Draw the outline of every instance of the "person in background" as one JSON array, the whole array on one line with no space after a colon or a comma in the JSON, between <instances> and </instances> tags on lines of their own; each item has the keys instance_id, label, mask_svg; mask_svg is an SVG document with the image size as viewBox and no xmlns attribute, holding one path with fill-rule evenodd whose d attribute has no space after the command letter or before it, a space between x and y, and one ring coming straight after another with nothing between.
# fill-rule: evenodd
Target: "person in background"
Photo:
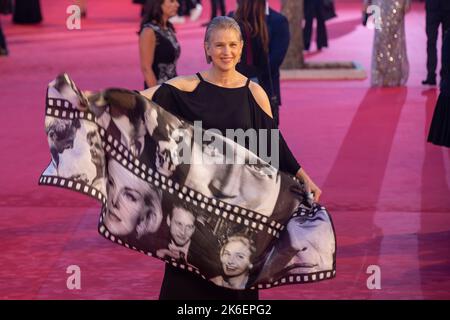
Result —
<instances>
[{"instance_id":1,"label":"person in background","mask_svg":"<svg viewBox=\"0 0 450 320\"><path fill-rule=\"evenodd\" d=\"M264 88L269 95L276 96L277 99L276 104L272 104L272 111L275 121L279 126L279 108L282 103L280 85L280 69L285 57L289 46L290 40L289 22L285 16L269 7L268 1L266 1L266 20L268 28L269 38L269 64L270 68L267 73L263 73L262 78L262 84Z\"/></svg>"},{"instance_id":2,"label":"person in background","mask_svg":"<svg viewBox=\"0 0 450 320\"><path fill-rule=\"evenodd\" d=\"M13 22L19 24L36 24L42 22L42 17L40 4L40 0L15 0L15 4L13 16Z\"/></svg>"},{"instance_id":3,"label":"person in background","mask_svg":"<svg viewBox=\"0 0 450 320\"><path fill-rule=\"evenodd\" d=\"M146 7L139 34L139 42L140 64L145 81L144 88L155 86L177 76L176 68L176 64L180 54L180 47L175 34L175 30L169 19L176 15L179 5L177 0L154 0L146 2Z\"/></svg>"},{"instance_id":4,"label":"person in background","mask_svg":"<svg viewBox=\"0 0 450 320\"><path fill-rule=\"evenodd\" d=\"M210 20L214 19L218 14L218 10L220 9L220 15L225 16L226 14L226 7L225 0L210 0L211 6L211 16ZM202 26L207 26L209 22L202 24Z\"/></svg>"},{"instance_id":5,"label":"person in background","mask_svg":"<svg viewBox=\"0 0 450 320\"><path fill-rule=\"evenodd\" d=\"M6 39L2 29L1 20L0 23L0 56L6 56L8 55L8 51L6 41ZM0 15L4 15L11 14L13 9L12 6L12 1L0 1Z\"/></svg>"},{"instance_id":6,"label":"person in background","mask_svg":"<svg viewBox=\"0 0 450 320\"><path fill-rule=\"evenodd\" d=\"M445 146L450 148L450 30L447 30L444 40L442 51L442 65L440 89L440 94L434 113L428 137L428 141L436 145Z\"/></svg>"},{"instance_id":7,"label":"person in background","mask_svg":"<svg viewBox=\"0 0 450 320\"><path fill-rule=\"evenodd\" d=\"M177 15L171 18L170 22L174 24L183 24L186 20L185 21L185 16L189 16L191 21L197 21L199 17L200 17L203 10L203 8L200 0L179 0L180 6Z\"/></svg>"},{"instance_id":8,"label":"person in background","mask_svg":"<svg viewBox=\"0 0 450 320\"><path fill-rule=\"evenodd\" d=\"M279 124L280 87L279 78L279 68L286 54L289 43L289 26L286 18L272 10L272 14L269 8L266 0L237 0L238 6L236 12L229 13L237 20L243 32L244 40L244 46L241 60L237 66L237 70L254 81L260 84L270 98L272 112L276 124ZM272 40L272 45L270 36L269 31L271 32Z\"/></svg>"},{"instance_id":9,"label":"person in background","mask_svg":"<svg viewBox=\"0 0 450 320\"><path fill-rule=\"evenodd\" d=\"M411 0L370 0L371 4L376 5L381 9L380 13L383 18L381 28L375 30L372 58L371 83L371 87L391 87L404 86L408 80L409 72L409 64L407 54L405 27L405 14L409 11ZM369 0L365 1L365 9L369 4Z\"/></svg>"},{"instance_id":10,"label":"person in background","mask_svg":"<svg viewBox=\"0 0 450 320\"><path fill-rule=\"evenodd\" d=\"M8 51L6 42L6 38L5 37L2 29L1 22L0 23L0 56L6 56L8 55Z\"/></svg>"},{"instance_id":11,"label":"person in background","mask_svg":"<svg viewBox=\"0 0 450 320\"><path fill-rule=\"evenodd\" d=\"M304 5L305 20L304 33L304 49L308 51L310 49L312 34L313 20L316 19L317 21L317 27L316 38L317 48L320 52L321 48L328 47L328 39L325 21L324 12L324 5L323 0L305 0Z\"/></svg>"},{"instance_id":12,"label":"person in background","mask_svg":"<svg viewBox=\"0 0 450 320\"><path fill-rule=\"evenodd\" d=\"M238 0L237 3L238 4L236 12L230 14L238 23L241 29L244 40L244 44L241 58L236 67L236 70L253 81L261 85L269 96L268 84L263 84L263 74L268 72L269 66L268 54L269 48L269 38L266 20L266 7L265 0Z\"/></svg>"},{"instance_id":13,"label":"person in background","mask_svg":"<svg viewBox=\"0 0 450 320\"><path fill-rule=\"evenodd\" d=\"M426 79L422 81L422 85L436 85L437 52L437 42L439 26L442 25L442 36L444 39L444 35L450 27L450 0L426 0L425 4L426 12L426 24L427 46L427 75ZM442 77L442 68L441 70L441 79ZM444 63L443 57L441 60Z\"/></svg>"}]
</instances>

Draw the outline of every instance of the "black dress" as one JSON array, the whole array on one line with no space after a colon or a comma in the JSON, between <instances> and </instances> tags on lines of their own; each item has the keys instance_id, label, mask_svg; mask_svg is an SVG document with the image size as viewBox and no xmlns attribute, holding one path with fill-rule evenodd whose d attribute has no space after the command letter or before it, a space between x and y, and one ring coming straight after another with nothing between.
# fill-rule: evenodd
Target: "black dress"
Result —
<instances>
[{"instance_id":1,"label":"black dress","mask_svg":"<svg viewBox=\"0 0 450 320\"><path fill-rule=\"evenodd\" d=\"M42 20L41 9L39 0L16 0L14 7L13 22L20 24L29 24L40 23Z\"/></svg>"},{"instance_id":2,"label":"black dress","mask_svg":"<svg viewBox=\"0 0 450 320\"><path fill-rule=\"evenodd\" d=\"M323 0L305 0L304 7L305 16L304 39L304 47L307 51L310 49L312 33L313 23L314 17L317 21L317 30L316 35L317 49L320 50L324 47L328 47L328 39L324 13L324 5Z\"/></svg>"},{"instance_id":3,"label":"black dress","mask_svg":"<svg viewBox=\"0 0 450 320\"><path fill-rule=\"evenodd\" d=\"M450 147L450 29L446 33L442 50L442 67L441 76L442 74L440 89L441 89L437 104L435 108L433 117L429 132L428 141L434 144L442 146Z\"/></svg>"},{"instance_id":4,"label":"black dress","mask_svg":"<svg viewBox=\"0 0 450 320\"><path fill-rule=\"evenodd\" d=\"M274 121L261 109L255 100L248 86L250 81L244 86L239 88L224 88L205 81L200 74L197 74L200 80L199 84L193 92L184 92L168 84L162 84L153 96L153 100L162 107L174 114L189 121L202 120L203 129L217 128L225 135L225 129L272 129L276 128ZM204 280L192 272L185 271L166 264L165 273L159 299L164 300L170 299L183 300L253 300L258 299L258 290L235 290L219 287L208 281ZM296 175L300 167L287 146L285 141L280 133L279 151L280 155L280 170Z\"/></svg>"},{"instance_id":5,"label":"black dress","mask_svg":"<svg viewBox=\"0 0 450 320\"><path fill-rule=\"evenodd\" d=\"M253 36L241 22L240 26L243 33L244 40L244 44L242 52L241 61L236 65L236 70L247 77L253 80L257 79L258 82L266 92L268 96L272 95L269 81L264 81L269 77L267 76L269 69L269 60L268 55L265 51L261 36ZM234 13L233 12L229 15L233 17Z\"/></svg>"},{"instance_id":6,"label":"black dress","mask_svg":"<svg viewBox=\"0 0 450 320\"><path fill-rule=\"evenodd\" d=\"M165 29L155 24L149 23L143 25L142 30L146 28L150 28L154 31L156 38L156 43L152 68L158 84L162 83L177 76L176 65L181 52L180 47L174 32L169 28ZM145 88L149 88L148 87L145 83Z\"/></svg>"}]
</instances>

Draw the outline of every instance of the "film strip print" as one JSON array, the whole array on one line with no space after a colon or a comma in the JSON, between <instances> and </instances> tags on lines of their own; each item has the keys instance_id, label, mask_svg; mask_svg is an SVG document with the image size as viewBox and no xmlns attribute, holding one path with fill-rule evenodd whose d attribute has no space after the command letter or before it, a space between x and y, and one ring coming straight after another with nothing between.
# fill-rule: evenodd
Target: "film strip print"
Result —
<instances>
[{"instance_id":1,"label":"film strip print","mask_svg":"<svg viewBox=\"0 0 450 320\"><path fill-rule=\"evenodd\" d=\"M74 109L71 103L68 100L50 98L47 100L53 104L53 105L48 104L46 110L46 116L51 116L56 117L62 119L70 120L77 119L81 119L93 122L95 123L95 116L92 112L88 111L81 111ZM69 105L66 107L67 103Z\"/></svg>"},{"instance_id":2,"label":"film strip print","mask_svg":"<svg viewBox=\"0 0 450 320\"><path fill-rule=\"evenodd\" d=\"M298 284L316 282L328 279L334 278L336 275L336 270L335 269L313 273L308 274L292 275L280 278L280 279L272 283L265 283L259 284L250 288L251 289L267 289L279 286L291 284Z\"/></svg>"},{"instance_id":3,"label":"film strip print","mask_svg":"<svg viewBox=\"0 0 450 320\"><path fill-rule=\"evenodd\" d=\"M72 89L77 95L80 101L80 104L87 106L89 105L89 102L87 98L82 91L78 89L78 88L73 81L68 75L67 73L64 73L61 75L64 82L72 88Z\"/></svg>"},{"instance_id":4,"label":"film strip print","mask_svg":"<svg viewBox=\"0 0 450 320\"><path fill-rule=\"evenodd\" d=\"M172 194L176 193L179 199L191 203L200 208L230 221L238 223L259 231L265 231L274 237L279 237L279 231L283 230L284 226L276 221L250 210L223 202L214 198L207 197L200 193L180 184L152 169L148 168L137 159L117 140L107 133L104 129L100 129L100 134L105 151L124 167L140 178Z\"/></svg>"},{"instance_id":5,"label":"film strip print","mask_svg":"<svg viewBox=\"0 0 450 320\"><path fill-rule=\"evenodd\" d=\"M45 175L41 175L38 184L41 185L45 185L59 187L64 188L82 193L87 195L101 202L105 205L106 203L106 198L99 190L84 182L62 177Z\"/></svg>"},{"instance_id":6,"label":"film strip print","mask_svg":"<svg viewBox=\"0 0 450 320\"><path fill-rule=\"evenodd\" d=\"M98 227L99 232L103 237L127 248L158 259L175 267L195 273L205 280L209 279L201 273L199 269L187 264L179 262L172 258L161 258L149 251L145 251L134 246L131 246L120 238L113 235L102 222L106 212L105 206L103 208ZM293 284L300 284L316 282L328 279L333 279L336 275L336 271L334 268L333 270L329 270L306 274L294 275L283 277L272 283L263 283L250 287L251 290L262 289L268 289L279 286Z\"/></svg>"},{"instance_id":7,"label":"film strip print","mask_svg":"<svg viewBox=\"0 0 450 320\"><path fill-rule=\"evenodd\" d=\"M195 273L207 281L207 278L196 268L190 265L183 263L177 262L176 259L170 257L166 258L162 258L158 256L154 253L150 251L144 250L131 245L126 242L119 237L112 234L103 223L103 220L106 214L106 209L104 206L102 209L102 213L100 216L98 227L98 232L105 238L126 248L139 252L148 256L156 258L181 269L190 271Z\"/></svg>"}]
</instances>

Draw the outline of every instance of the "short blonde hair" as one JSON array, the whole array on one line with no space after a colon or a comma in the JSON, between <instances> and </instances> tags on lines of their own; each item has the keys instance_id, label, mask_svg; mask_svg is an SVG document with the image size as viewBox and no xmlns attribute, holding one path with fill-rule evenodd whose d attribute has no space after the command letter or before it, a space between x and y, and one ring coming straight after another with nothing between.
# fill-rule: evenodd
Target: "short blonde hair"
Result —
<instances>
[{"instance_id":1,"label":"short blonde hair","mask_svg":"<svg viewBox=\"0 0 450 320\"><path fill-rule=\"evenodd\" d=\"M237 32L241 41L243 41L243 38L240 26L236 21L236 20L230 17L224 16L217 16L211 20L207 27L205 34L204 41L205 44L209 44L211 39L212 35L216 30L229 29L233 30ZM205 50L205 54L206 58L208 64L212 62L212 60Z\"/></svg>"},{"instance_id":2,"label":"short blonde hair","mask_svg":"<svg viewBox=\"0 0 450 320\"><path fill-rule=\"evenodd\" d=\"M253 240L252 240L247 237L243 235L234 235L226 238L222 245L221 244L220 255L222 256L224 252L226 245L227 245L232 242L240 242L249 249L250 255L249 260L252 261L254 256L256 252L256 248L254 243Z\"/></svg>"}]
</instances>

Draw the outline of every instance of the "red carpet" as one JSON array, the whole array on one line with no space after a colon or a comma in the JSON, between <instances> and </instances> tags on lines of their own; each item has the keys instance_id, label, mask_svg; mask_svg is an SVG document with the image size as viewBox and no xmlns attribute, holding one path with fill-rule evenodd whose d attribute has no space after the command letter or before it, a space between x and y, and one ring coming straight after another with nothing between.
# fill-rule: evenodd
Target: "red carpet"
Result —
<instances>
[{"instance_id":1,"label":"red carpet","mask_svg":"<svg viewBox=\"0 0 450 320\"><path fill-rule=\"evenodd\" d=\"M425 74L425 17L422 5L416 4L407 17L408 54L411 70L407 88L369 89L369 81L287 81L282 83L283 106L281 112L281 127L288 142L300 162L323 189L323 202L333 215L338 241L337 278L323 283L280 287L260 292L262 299L450 299L450 150L426 144L426 138L438 92L420 87L420 81ZM1 16L11 55L0 59L0 149L1 171L0 212L0 299L157 299L164 263L110 243L99 236L96 229L99 206L93 201L69 191L37 186L38 177L50 159L44 129L44 96L47 83L62 71L68 72L81 88L95 89L113 86L140 89L143 83L138 64L137 35L139 8L127 0L106 0L88 1L88 19L83 21L81 30L70 31L65 28L66 8L72 1L41 0L45 22L38 26L19 26L11 24L10 17ZM373 32L360 26L360 1L337 1L338 18L329 22L330 47L322 52L308 53L307 60L352 60L361 63L369 71ZM201 47L204 29L199 26L209 17L209 1L205 1L205 11L200 21L179 26L177 33L182 46L182 54L178 69L180 74L193 73L206 67ZM77 264L81 269L81 290L68 290L66 268ZM381 290L369 290L366 284L370 264L381 267ZM228 0L228 8L233 10L235 1Z\"/></svg>"}]
</instances>

